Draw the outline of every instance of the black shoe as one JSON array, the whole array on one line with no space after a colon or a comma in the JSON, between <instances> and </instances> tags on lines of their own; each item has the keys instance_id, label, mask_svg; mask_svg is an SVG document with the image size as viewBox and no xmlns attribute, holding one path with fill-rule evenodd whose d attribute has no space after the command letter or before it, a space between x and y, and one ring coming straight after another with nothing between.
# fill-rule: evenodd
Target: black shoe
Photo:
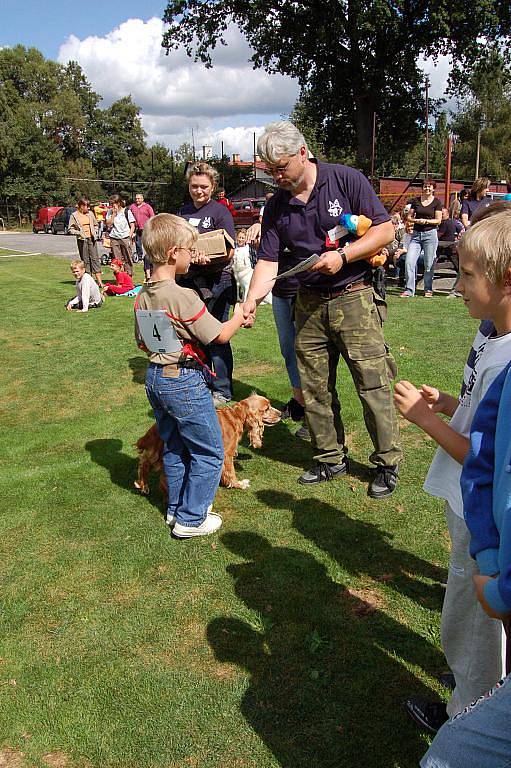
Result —
<instances>
[{"instance_id":1,"label":"black shoe","mask_svg":"<svg viewBox=\"0 0 511 768\"><path fill-rule=\"evenodd\" d=\"M291 418L294 421L302 421L304 417L305 412L304 408L296 399L292 397L281 412L281 418L284 420Z\"/></svg>"},{"instance_id":2,"label":"black shoe","mask_svg":"<svg viewBox=\"0 0 511 768\"><path fill-rule=\"evenodd\" d=\"M392 466L377 466L375 470L375 475L368 488L368 495L373 498L377 499L386 497L392 494L396 487L398 478L398 468L397 464Z\"/></svg>"},{"instance_id":3,"label":"black shoe","mask_svg":"<svg viewBox=\"0 0 511 768\"><path fill-rule=\"evenodd\" d=\"M441 684L445 687L451 690L454 690L456 686L456 683L454 675L451 671L447 671L438 675L438 679Z\"/></svg>"},{"instance_id":4,"label":"black shoe","mask_svg":"<svg viewBox=\"0 0 511 768\"><path fill-rule=\"evenodd\" d=\"M405 701L406 710L419 726L435 734L445 722L449 719L446 709L446 704L443 702L428 702L418 697L413 697Z\"/></svg>"},{"instance_id":5,"label":"black shoe","mask_svg":"<svg viewBox=\"0 0 511 768\"><path fill-rule=\"evenodd\" d=\"M346 458L341 463L336 464L329 464L322 462L317 463L312 469L305 472L298 479L299 484L313 484L334 479L338 476L346 474L348 470L348 462Z\"/></svg>"}]
</instances>

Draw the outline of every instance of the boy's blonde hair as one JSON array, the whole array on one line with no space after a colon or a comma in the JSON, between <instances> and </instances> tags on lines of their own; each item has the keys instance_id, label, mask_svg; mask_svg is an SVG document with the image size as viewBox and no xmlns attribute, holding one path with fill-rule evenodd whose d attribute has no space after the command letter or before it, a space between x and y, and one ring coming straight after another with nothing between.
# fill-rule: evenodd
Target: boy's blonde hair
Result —
<instances>
[{"instance_id":1,"label":"boy's blonde hair","mask_svg":"<svg viewBox=\"0 0 511 768\"><path fill-rule=\"evenodd\" d=\"M81 269L85 269L85 264L82 260L78 259L71 261L70 266L71 270L73 268L80 267Z\"/></svg>"},{"instance_id":2,"label":"boy's blonde hair","mask_svg":"<svg viewBox=\"0 0 511 768\"><path fill-rule=\"evenodd\" d=\"M499 205L496 211L491 211L492 205L485 212L486 216L482 217L463 234L458 243L458 252L462 255L475 261L480 267L490 282L496 285L504 282L511 268L511 207L504 209Z\"/></svg>"},{"instance_id":3,"label":"boy's blonde hair","mask_svg":"<svg viewBox=\"0 0 511 768\"><path fill-rule=\"evenodd\" d=\"M188 248L193 248L197 241L197 230L184 219L173 214L161 213L149 219L144 226L142 240L143 247L150 262L154 264L166 264L168 260L168 250L174 246Z\"/></svg>"}]
</instances>

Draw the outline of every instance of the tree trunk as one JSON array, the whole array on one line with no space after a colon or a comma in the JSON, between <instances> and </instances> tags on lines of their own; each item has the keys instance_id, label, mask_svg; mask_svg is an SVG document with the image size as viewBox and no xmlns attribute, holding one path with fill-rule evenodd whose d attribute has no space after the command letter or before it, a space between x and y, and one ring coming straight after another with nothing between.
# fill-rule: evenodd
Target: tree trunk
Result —
<instances>
[{"instance_id":1,"label":"tree trunk","mask_svg":"<svg viewBox=\"0 0 511 768\"><path fill-rule=\"evenodd\" d=\"M357 151L356 155L357 167L364 171L369 171L371 163L372 145L373 115L375 108L375 101L371 94L363 94L355 97L355 123L357 146Z\"/></svg>"}]
</instances>

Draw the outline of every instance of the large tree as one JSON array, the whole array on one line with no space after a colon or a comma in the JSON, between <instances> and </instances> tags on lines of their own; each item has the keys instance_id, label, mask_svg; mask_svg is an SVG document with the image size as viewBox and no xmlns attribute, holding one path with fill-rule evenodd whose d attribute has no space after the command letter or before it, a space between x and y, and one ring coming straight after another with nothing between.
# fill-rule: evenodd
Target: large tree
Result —
<instances>
[{"instance_id":1,"label":"large tree","mask_svg":"<svg viewBox=\"0 0 511 768\"><path fill-rule=\"evenodd\" d=\"M218 43L225 44L224 34L229 24L237 24L254 50L253 65L298 78L304 99L315 115L327 153L355 152L358 163L366 166L371 153L372 117L375 111L378 115L381 142L390 152L414 142L422 113L421 94L422 74L416 64L419 55L452 54L454 62L452 83L463 81L464 73L492 47L497 46L511 30L509 0L472 0L469 6L447 0L339 0L329 3L311 0L197 0L169 0L163 19L169 24L163 40L164 47L175 50L183 45L188 54L210 66L212 51Z\"/></svg>"}]
</instances>

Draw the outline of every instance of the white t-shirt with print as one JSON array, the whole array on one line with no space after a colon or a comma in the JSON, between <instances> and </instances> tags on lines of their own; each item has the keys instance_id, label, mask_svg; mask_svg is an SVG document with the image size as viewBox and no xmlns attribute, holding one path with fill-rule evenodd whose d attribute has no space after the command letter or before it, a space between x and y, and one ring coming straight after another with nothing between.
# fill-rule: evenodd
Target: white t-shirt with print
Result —
<instances>
[{"instance_id":1,"label":"white t-shirt with print","mask_svg":"<svg viewBox=\"0 0 511 768\"><path fill-rule=\"evenodd\" d=\"M491 383L511 359L511 333L500 336L485 336L483 327L477 333L464 372L463 384L458 406L450 422L450 426L457 432L465 437L469 438L472 420L476 410ZM432 495L446 500L455 514L463 519L463 507L460 484L462 466L442 448L438 447L429 470L423 487L425 491Z\"/></svg>"}]
</instances>

